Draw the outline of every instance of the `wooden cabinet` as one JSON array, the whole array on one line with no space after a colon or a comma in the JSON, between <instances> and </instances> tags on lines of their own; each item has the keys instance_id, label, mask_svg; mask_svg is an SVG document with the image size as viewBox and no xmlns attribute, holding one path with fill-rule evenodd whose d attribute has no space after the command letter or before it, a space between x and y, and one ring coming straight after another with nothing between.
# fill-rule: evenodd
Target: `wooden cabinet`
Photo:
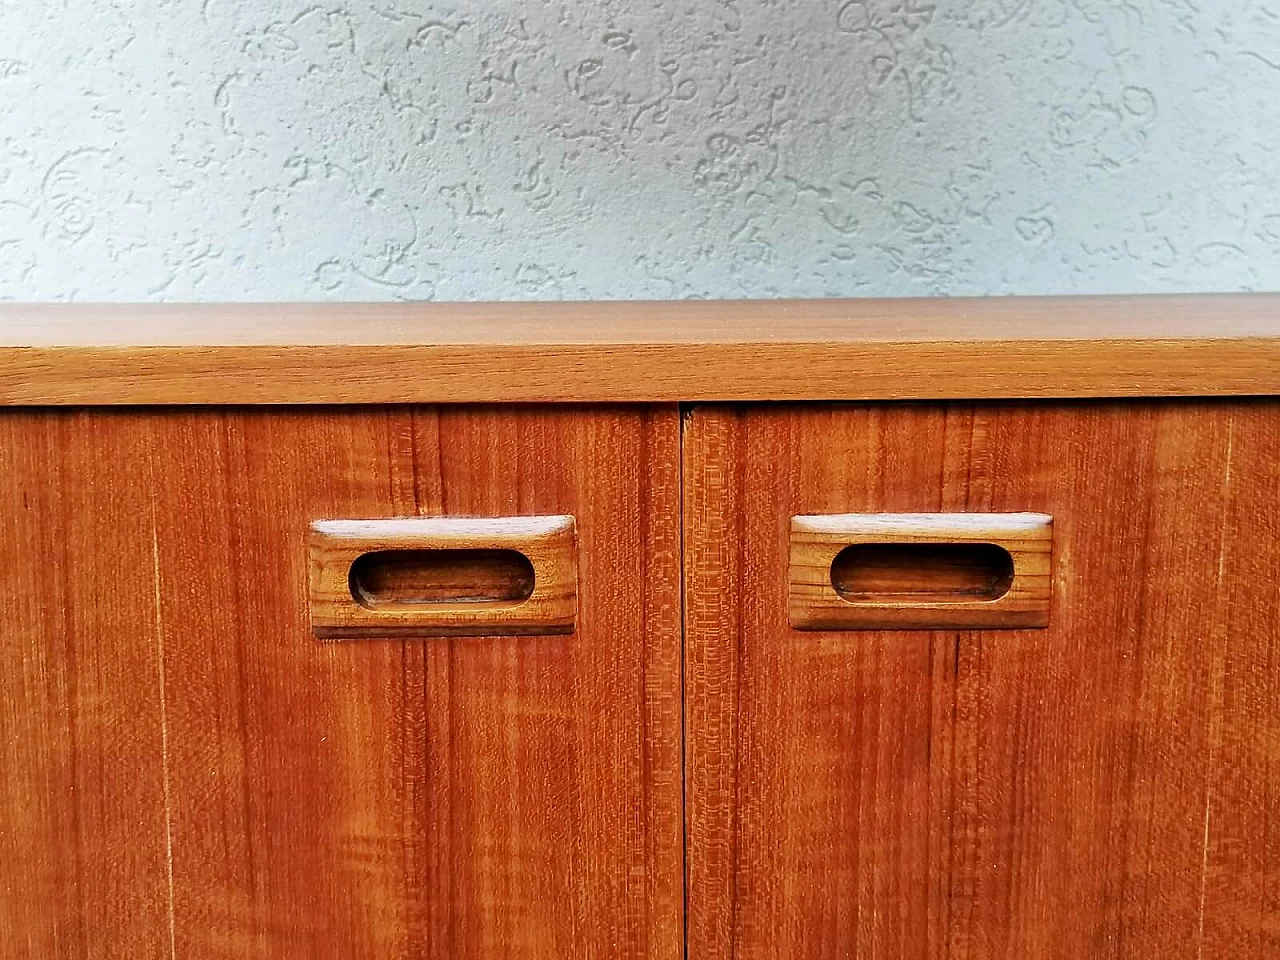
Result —
<instances>
[{"instance_id":1,"label":"wooden cabinet","mask_svg":"<svg viewBox=\"0 0 1280 960\"><path fill-rule=\"evenodd\" d=\"M950 405L706 406L693 409L685 430L686 676L690 955L703 958L828 957L1271 957L1280 949L1280 483L1280 405L1267 400ZM803 631L788 622L788 555L792 516L918 512L1001 514L1020 510L1053 516L1052 605L1044 629L927 629L930 615L946 626L944 607L925 612L919 629Z\"/></svg>"},{"instance_id":2,"label":"wooden cabinet","mask_svg":"<svg viewBox=\"0 0 1280 960\"><path fill-rule=\"evenodd\" d=\"M0 307L0 562L0 958L695 958L1280 957L1280 296L1202 298L685 304Z\"/></svg>"},{"instance_id":3,"label":"wooden cabinet","mask_svg":"<svg viewBox=\"0 0 1280 960\"><path fill-rule=\"evenodd\" d=\"M198 957L667 958L679 955L682 933L678 415L672 406L621 409L388 407L359 409L6 411L0 414L0 771L0 957ZM562 513L575 518L579 567L576 626L573 634L320 641L308 622L307 531L314 519L448 515L499 517Z\"/></svg>"}]
</instances>

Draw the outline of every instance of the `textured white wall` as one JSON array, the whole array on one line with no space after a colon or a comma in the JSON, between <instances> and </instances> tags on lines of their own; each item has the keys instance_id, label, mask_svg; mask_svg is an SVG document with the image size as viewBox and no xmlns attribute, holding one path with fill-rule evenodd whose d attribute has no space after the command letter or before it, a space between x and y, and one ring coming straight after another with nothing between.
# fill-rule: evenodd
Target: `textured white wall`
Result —
<instances>
[{"instance_id":1,"label":"textured white wall","mask_svg":"<svg viewBox=\"0 0 1280 960\"><path fill-rule=\"evenodd\" d=\"M1280 0L527 0L440 3L400 0L0 0L0 297L28 299L432 299L979 294L1280 288Z\"/></svg>"}]
</instances>

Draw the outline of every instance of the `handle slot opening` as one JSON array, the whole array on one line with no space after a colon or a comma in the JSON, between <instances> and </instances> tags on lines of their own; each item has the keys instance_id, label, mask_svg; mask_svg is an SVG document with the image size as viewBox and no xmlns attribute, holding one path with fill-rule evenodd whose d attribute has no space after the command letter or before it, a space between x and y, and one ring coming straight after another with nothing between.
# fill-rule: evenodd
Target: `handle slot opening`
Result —
<instances>
[{"instance_id":1,"label":"handle slot opening","mask_svg":"<svg viewBox=\"0 0 1280 960\"><path fill-rule=\"evenodd\" d=\"M516 550L504 549L400 549L366 553L356 558L350 567L349 581L351 597L364 608L371 609L458 604L509 607L521 604L532 595L535 584L535 571L528 557Z\"/></svg>"},{"instance_id":2,"label":"handle slot opening","mask_svg":"<svg viewBox=\"0 0 1280 960\"><path fill-rule=\"evenodd\" d=\"M997 600L1008 592L1014 578L1014 561L1007 549L991 543L944 543L913 542L909 543L861 543L848 546L837 555L831 564L831 584L841 598L852 603L967 603Z\"/></svg>"}]
</instances>

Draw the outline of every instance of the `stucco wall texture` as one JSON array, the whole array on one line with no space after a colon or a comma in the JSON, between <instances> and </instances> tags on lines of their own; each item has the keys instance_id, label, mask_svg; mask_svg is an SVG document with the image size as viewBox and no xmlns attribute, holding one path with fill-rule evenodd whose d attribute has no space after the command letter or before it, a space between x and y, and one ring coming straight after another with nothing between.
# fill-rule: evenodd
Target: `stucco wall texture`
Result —
<instances>
[{"instance_id":1,"label":"stucco wall texture","mask_svg":"<svg viewBox=\"0 0 1280 960\"><path fill-rule=\"evenodd\" d=\"M0 298L89 300L528 299L1030 294L1280 288L1280 0L528 0L446 3L405 0L0 0Z\"/></svg>"}]
</instances>

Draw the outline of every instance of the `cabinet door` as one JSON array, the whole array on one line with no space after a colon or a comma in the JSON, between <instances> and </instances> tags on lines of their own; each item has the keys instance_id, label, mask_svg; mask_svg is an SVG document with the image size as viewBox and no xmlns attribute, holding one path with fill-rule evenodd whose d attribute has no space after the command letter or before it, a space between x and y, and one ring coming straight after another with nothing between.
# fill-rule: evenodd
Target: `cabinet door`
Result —
<instances>
[{"instance_id":1,"label":"cabinet door","mask_svg":"<svg viewBox=\"0 0 1280 960\"><path fill-rule=\"evenodd\" d=\"M794 957L1267 958L1280 953L1280 404L1243 402L701 407L685 426L685 495L689 951L700 960ZM1053 516L1051 607L1045 628L793 629L788 608L791 517L801 515L1026 511Z\"/></svg>"},{"instance_id":2,"label":"cabinet door","mask_svg":"<svg viewBox=\"0 0 1280 960\"><path fill-rule=\"evenodd\" d=\"M5 958L172 957L676 958L682 939L678 413L670 408L11 411L0 414L0 950ZM556 635L316 639L309 621L307 530L317 520L420 516L571 515L577 527L577 630Z\"/></svg>"}]
</instances>

